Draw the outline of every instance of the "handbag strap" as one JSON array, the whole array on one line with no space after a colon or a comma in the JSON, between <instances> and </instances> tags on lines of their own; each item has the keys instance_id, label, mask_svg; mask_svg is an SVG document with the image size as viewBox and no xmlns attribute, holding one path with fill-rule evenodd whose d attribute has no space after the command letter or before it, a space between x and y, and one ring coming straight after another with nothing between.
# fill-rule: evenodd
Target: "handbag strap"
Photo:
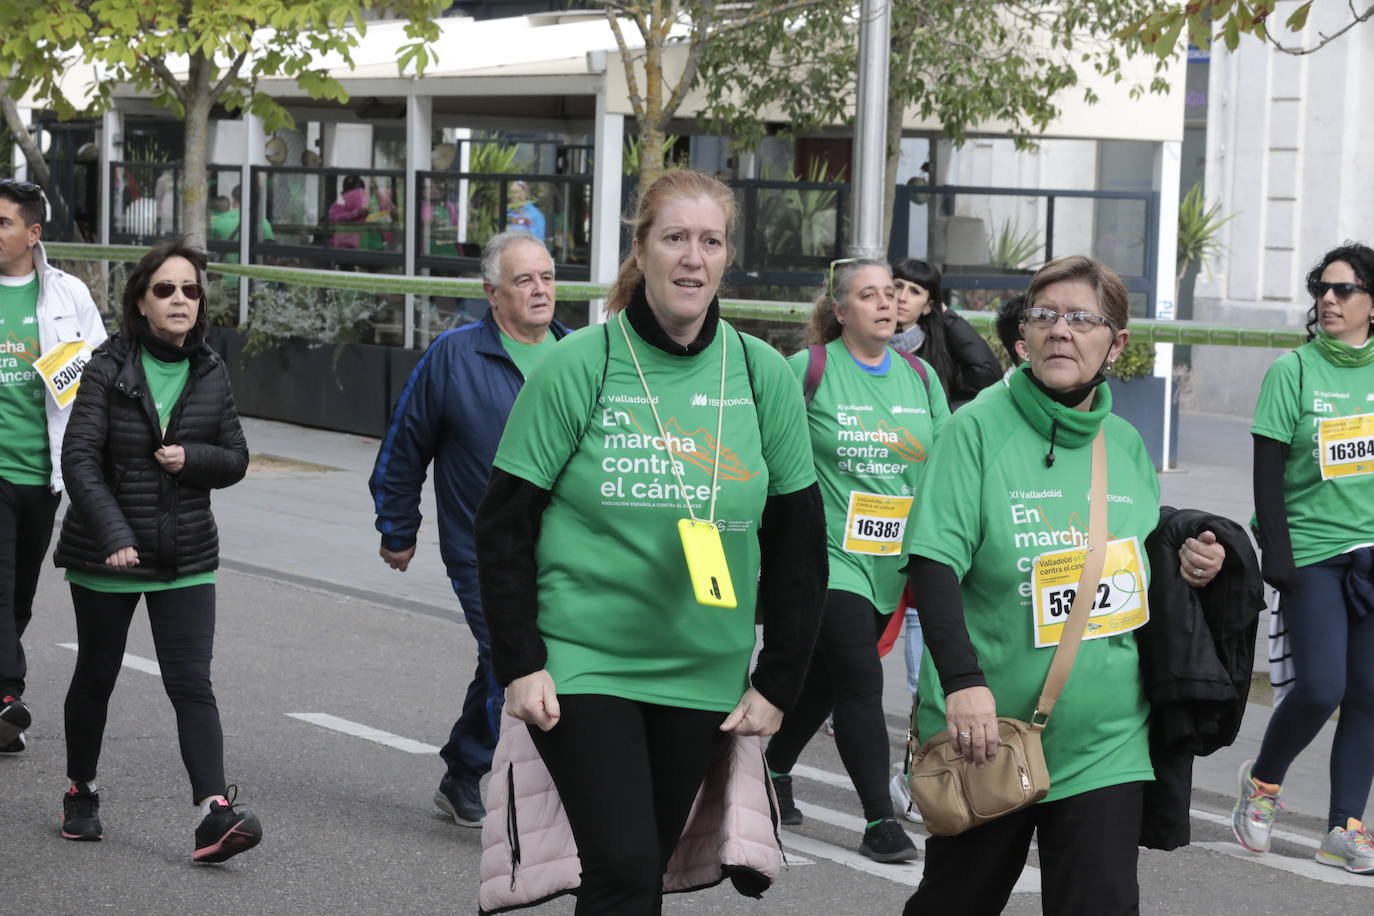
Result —
<instances>
[{"instance_id":1,"label":"handbag strap","mask_svg":"<svg viewBox=\"0 0 1374 916\"><path fill-rule=\"evenodd\" d=\"M1043 727L1067 683L1094 601L1105 563L1107 532L1107 483L1106 446L1103 432L1100 428L1092 444L1092 459L1088 549L1073 602L1032 720L1033 725Z\"/></svg>"}]
</instances>

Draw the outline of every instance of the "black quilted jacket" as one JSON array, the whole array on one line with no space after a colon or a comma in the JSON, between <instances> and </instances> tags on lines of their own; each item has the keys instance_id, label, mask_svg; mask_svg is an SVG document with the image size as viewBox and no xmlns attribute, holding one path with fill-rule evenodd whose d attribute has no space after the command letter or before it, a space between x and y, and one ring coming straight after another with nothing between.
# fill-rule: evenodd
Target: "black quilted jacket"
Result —
<instances>
[{"instance_id":1,"label":"black quilted jacket","mask_svg":"<svg viewBox=\"0 0 1374 916\"><path fill-rule=\"evenodd\" d=\"M234 406L225 362L204 342L192 356L189 379L170 419L164 440L141 363L139 345L127 333L119 333L95 350L84 372L63 443L62 468L71 505L65 517L54 558L56 566L134 578L169 580L184 575L212 570L218 566L218 538L210 502L210 489L230 486L243 478L249 461L246 443ZM165 472L152 455L163 443L183 446L186 464L176 476ZM138 548L139 565L118 571L103 564L108 556L129 545Z\"/></svg>"}]
</instances>

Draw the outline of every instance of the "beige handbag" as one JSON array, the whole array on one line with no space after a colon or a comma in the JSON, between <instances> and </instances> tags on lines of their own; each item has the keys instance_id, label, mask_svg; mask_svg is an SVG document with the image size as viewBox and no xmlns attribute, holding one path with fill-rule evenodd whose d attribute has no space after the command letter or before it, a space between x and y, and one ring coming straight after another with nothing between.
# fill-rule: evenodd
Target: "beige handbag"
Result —
<instances>
[{"instance_id":1,"label":"beige handbag","mask_svg":"<svg viewBox=\"0 0 1374 916\"><path fill-rule=\"evenodd\" d=\"M1107 524L1106 499L1106 446L1101 429L1092 444L1092 470L1088 553L1075 596L1031 723L1008 717L998 718L999 747L994 758L981 768L966 760L945 730L912 753L915 731L915 709L908 735L908 752L911 756L909 781L910 795L923 817L926 830L934 836L955 835L1028 806L1045 797L1051 786L1040 735L1069 677L1104 567Z\"/></svg>"}]
</instances>

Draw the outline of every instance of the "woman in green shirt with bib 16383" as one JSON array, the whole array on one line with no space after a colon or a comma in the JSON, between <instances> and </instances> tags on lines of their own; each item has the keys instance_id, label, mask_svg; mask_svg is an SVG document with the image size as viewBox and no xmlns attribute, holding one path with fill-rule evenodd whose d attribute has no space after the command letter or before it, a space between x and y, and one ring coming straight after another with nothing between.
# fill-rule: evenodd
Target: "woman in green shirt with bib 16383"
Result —
<instances>
[{"instance_id":1,"label":"woman in green shirt with bib 16383","mask_svg":"<svg viewBox=\"0 0 1374 916\"><path fill-rule=\"evenodd\" d=\"M510 842L511 879L488 871L497 854L484 854L482 909L505 908L576 890L578 913L653 914L662 908L663 877L702 781L731 738L771 734L798 694L815 635L825 568L822 512L799 389L783 358L768 345L731 327L721 316L716 292L726 267L735 215L733 192L716 179L693 171L670 172L643 191L633 225L633 246L607 299L608 321L565 337L523 387L509 417L475 526L480 583L497 678L506 688L506 720L496 752L499 761L514 742L532 740L561 800L581 865L580 881L535 887L533 836L508 837L506 815L489 796L484 842ZM751 674L757 608L763 623L763 646ZM761 756L757 753L759 802L769 810ZM539 829L523 814L519 831ZM723 879L721 870L692 886ZM520 793L519 774L508 785Z\"/></svg>"},{"instance_id":2,"label":"woman in green shirt with bib 16383","mask_svg":"<svg viewBox=\"0 0 1374 916\"><path fill-rule=\"evenodd\" d=\"M896 819L888 789L889 745L882 704L882 671L876 643L901 599L910 514L920 495L923 474L936 437L950 413L939 377L929 365L887 346L899 321L893 279L885 261L851 259L833 264L830 280L817 296L810 327L811 346L788 360L809 397L808 418L813 457L827 515L829 578L820 634L800 700L769 744L767 755L783 824L800 824L803 816L794 804L790 771L819 724L833 711L836 745L861 801L866 824L859 852L880 862L913 860L918 852Z\"/></svg>"},{"instance_id":3,"label":"woman in green shirt with bib 16383","mask_svg":"<svg viewBox=\"0 0 1374 916\"><path fill-rule=\"evenodd\" d=\"M966 760L982 765L999 755L998 715L1031 721L1086 561L1093 442L1101 432L1106 452L1106 563L1089 625L1065 687L1041 736L1051 784L1045 800L954 836L930 837L924 877L906 907L907 914L949 912L980 916L1001 913L1024 867L1033 835L1037 836L1043 910L1056 916L1131 916L1140 910L1136 869L1145 782L1155 779L1148 746L1148 713L1134 631L1149 621L1146 538L1157 525L1160 510L1158 477L1137 431L1111 412L1111 391L1102 376L1127 343L1128 293L1117 273L1093 259L1075 255L1048 263L1031 279L1021 324L1029 363L958 410L944 428L914 513L909 572L927 646L916 717L922 743L944 732ZM1189 585L1200 589L1220 572L1226 550L1206 530L1180 547L1181 573Z\"/></svg>"},{"instance_id":4,"label":"woman in green shirt with bib 16383","mask_svg":"<svg viewBox=\"0 0 1374 916\"><path fill-rule=\"evenodd\" d=\"M206 342L207 318L204 308L206 254L179 241L154 247L130 272L124 289L121 329L93 353L82 377L63 444L62 467L71 501L55 553L55 564L66 568L77 622L78 657L65 703L68 790L64 797L63 838L96 841L104 836L95 781L108 706L120 668L128 632L140 595L144 598L164 686L176 712L179 743L201 820L195 832L193 862L219 863L258 844L263 832L255 814L234 804L236 791L226 796L222 728L210 679L215 627L215 570L218 565L218 541L209 492L241 481L249 463L247 447L230 391L226 365Z\"/></svg>"}]
</instances>

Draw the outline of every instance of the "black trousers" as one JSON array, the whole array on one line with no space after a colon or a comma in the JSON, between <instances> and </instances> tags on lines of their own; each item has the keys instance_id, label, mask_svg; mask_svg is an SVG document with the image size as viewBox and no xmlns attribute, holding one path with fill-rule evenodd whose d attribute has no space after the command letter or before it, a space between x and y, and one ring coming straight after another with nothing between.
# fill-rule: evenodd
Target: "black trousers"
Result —
<instances>
[{"instance_id":1,"label":"black trousers","mask_svg":"<svg viewBox=\"0 0 1374 916\"><path fill-rule=\"evenodd\" d=\"M1106 787L1048 803L1042 803L952 837L932 837L927 840L924 877L903 911L904 916L940 916L954 912L964 916L993 916L1002 912L1026 861L1033 833L1037 837L1042 887L1042 912L1048 916L1138 916L1139 891L1136 871L1143 795L1141 782Z\"/></svg>"},{"instance_id":2,"label":"black trousers","mask_svg":"<svg viewBox=\"0 0 1374 916\"><path fill-rule=\"evenodd\" d=\"M31 619L33 601L40 572L50 542L56 510L61 498L46 485L17 485L0 478L0 696L24 694L27 669L21 638Z\"/></svg>"},{"instance_id":3,"label":"black trousers","mask_svg":"<svg viewBox=\"0 0 1374 916\"><path fill-rule=\"evenodd\" d=\"M718 729L727 713L662 706L607 695L559 695L561 719L548 733L529 725L535 744L559 792L583 866L575 913L644 916L662 911L662 875L681 834L697 792L728 737Z\"/></svg>"},{"instance_id":4,"label":"black trousers","mask_svg":"<svg viewBox=\"0 0 1374 916\"><path fill-rule=\"evenodd\" d=\"M163 684L175 710L181 754L191 782L193 803L225 792L222 728L210 678L215 620L215 585L208 584L144 593ZM110 699L120 670L128 632L140 593L118 594L95 591L73 584L71 589L78 631L78 656L65 704L68 778L77 783L95 780Z\"/></svg>"},{"instance_id":5,"label":"black trousers","mask_svg":"<svg viewBox=\"0 0 1374 916\"><path fill-rule=\"evenodd\" d=\"M847 591L829 590L826 595L820 632L799 699L769 743L766 754L769 767L776 773L789 773L805 747L827 715L833 711L836 746L862 804L867 822L894 816L889 794L889 743L882 703L883 672L877 650L877 638L889 620L866 599Z\"/></svg>"}]
</instances>

